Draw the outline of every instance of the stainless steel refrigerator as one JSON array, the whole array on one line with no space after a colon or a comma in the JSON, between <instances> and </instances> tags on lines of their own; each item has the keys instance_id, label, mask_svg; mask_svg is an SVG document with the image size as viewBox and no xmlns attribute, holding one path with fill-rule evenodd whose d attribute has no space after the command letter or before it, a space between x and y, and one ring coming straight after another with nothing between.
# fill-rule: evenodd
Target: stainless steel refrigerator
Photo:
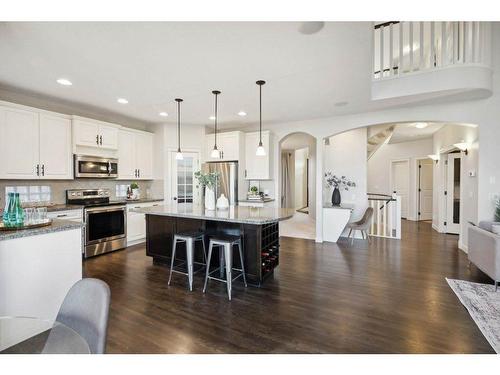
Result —
<instances>
[{"instance_id":1,"label":"stainless steel refrigerator","mask_svg":"<svg viewBox=\"0 0 500 375\"><path fill-rule=\"evenodd\" d=\"M202 173L217 172L219 181L215 191L215 198L218 199L222 193L228 198L230 205L238 205L238 162L234 161L229 162L210 162L202 164ZM204 195L204 190L202 194Z\"/></svg>"}]
</instances>

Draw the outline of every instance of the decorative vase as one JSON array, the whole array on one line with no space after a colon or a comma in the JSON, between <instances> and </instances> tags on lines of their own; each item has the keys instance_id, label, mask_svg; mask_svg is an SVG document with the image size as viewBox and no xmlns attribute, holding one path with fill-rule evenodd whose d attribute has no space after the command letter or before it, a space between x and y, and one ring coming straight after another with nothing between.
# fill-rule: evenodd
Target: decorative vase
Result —
<instances>
[{"instance_id":1,"label":"decorative vase","mask_svg":"<svg viewBox=\"0 0 500 375\"><path fill-rule=\"evenodd\" d=\"M206 187L205 190L205 209L210 210L215 210L215 194L214 189L213 189Z\"/></svg>"},{"instance_id":2,"label":"decorative vase","mask_svg":"<svg viewBox=\"0 0 500 375\"><path fill-rule=\"evenodd\" d=\"M217 199L217 203L216 206L218 210L227 210L229 207L229 203L228 198L226 198L224 194L220 194L222 195Z\"/></svg>"},{"instance_id":3,"label":"decorative vase","mask_svg":"<svg viewBox=\"0 0 500 375\"><path fill-rule=\"evenodd\" d=\"M335 206L340 206L341 202L341 197L340 192L338 188L339 187L335 187L332 194L332 205Z\"/></svg>"},{"instance_id":4,"label":"decorative vase","mask_svg":"<svg viewBox=\"0 0 500 375\"><path fill-rule=\"evenodd\" d=\"M139 188L135 188L133 189L132 190L132 199L139 199L140 197L140 192Z\"/></svg>"}]
</instances>

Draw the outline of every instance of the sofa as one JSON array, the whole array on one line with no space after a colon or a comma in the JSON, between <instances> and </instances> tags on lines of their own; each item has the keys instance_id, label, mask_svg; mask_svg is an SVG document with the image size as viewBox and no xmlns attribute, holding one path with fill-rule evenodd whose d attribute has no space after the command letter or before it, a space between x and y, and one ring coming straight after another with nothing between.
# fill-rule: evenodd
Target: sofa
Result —
<instances>
[{"instance_id":1,"label":"sofa","mask_svg":"<svg viewBox=\"0 0 500 375\"><path fill-rule=\"evenodd\" d=\"M468 257L469 261L479 268L483 272L493 279L495 286L495 291L497 291L500 280L500 235L493 233L492 229L493 225L500 225L500 222L481 221L478 226L473 225L469 226L468 233Z\"/></svg>"}]
</instances>

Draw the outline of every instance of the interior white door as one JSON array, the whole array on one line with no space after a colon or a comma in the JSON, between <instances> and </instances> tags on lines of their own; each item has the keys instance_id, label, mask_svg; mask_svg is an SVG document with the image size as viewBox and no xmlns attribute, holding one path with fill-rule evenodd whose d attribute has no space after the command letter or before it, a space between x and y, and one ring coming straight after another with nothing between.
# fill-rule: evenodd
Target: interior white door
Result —
<instances>
[{"instance_id":1,"label":"interior white door","mask_svg":"<svg viewBox=\"0 0 500 375\"><path fill-rule=\"evenodd\" d=\"M40 117L40 173L40 178L45 179L72 179L73 175L73 169L71 145L71 122L69 119L41 114Z\"/></svg>"},{"instance_id":2,"label":"interior white door","mask_svg":"<svg viewBox=\"0 0 500 375\"><path fill-rule=\"evenodd\" d=\"M171 165L170 169L171 193L172 202L183 203L187 203L200 204L200 190L197 186L197 183L194 177L194 173L200 170L199 153L195 152L183 152L183 160L176 160L175 156L176 152L172 151L170 155Z\"/></svg>"},{"instance_id":3,"label":"interior white door","mask_svg":"<svg viewBox=\"0 0 500 375\"><path fill-rule=\"evenodd\" d=\"M446 182L447 187L446 190L446 224L445 228L447 233L458 234L460 233L460 217L461 195L460 191L461 189L461 153L452 153L447 155Z\"/></svg>"},{"instance_id":4,"label":"interior white door","mask_svg":"<svg viewBox=\"0 0 500 375\"><path fill-rule=\"evenodd\" d=\"M432 220L433 206L433 161L429 159L419 160L418 193L418 220Z\"/></svg>"},{"instance_id":5,"label":"interior white door","mask_svg":"<svg viewBox=\"0 0 500 375\"><path fill-rule=\"evenodd\" d=\"M118 136L119 140L118 157L118 178L126 180L132 180L137 178L136 153L136 134L133 132L125 130L120 130Z\"/></svg>"},{"instance_id":6,"label":"interior white door","mask_svg":"<svg viewBox=\"0 0 500 375\"><path fill-rule=\"evenodd\" d=\"M408 218L409 186L409 162L406 160L402 161L392 161L392 192L400 196L401 196L401 218Z\"/></svg>"},{"instance_id":7,"label":"interior white door","mask_svg":"<svg viewBox=\"0 0 500 375\"><path fill-rule=\"evenodd\" d=\"M153 178L153 139L152 135L144 133L136 133L136 144L137 154L136 152L137 167L139 170L139 178L144 180Z\"/></svg>"},{"instance_id":8,"label":"interior white door","mask_svg":"<svg viewBox=\"0 0 500 375\"><path fill-rule=\"evenodd\" d=\"M7 108L0 108L0 147L2 154L2 160L0 163L0 178L13 179L38 179L39 161L39 125L37 113L23 110Z\"/></svg>"}]
</instances>

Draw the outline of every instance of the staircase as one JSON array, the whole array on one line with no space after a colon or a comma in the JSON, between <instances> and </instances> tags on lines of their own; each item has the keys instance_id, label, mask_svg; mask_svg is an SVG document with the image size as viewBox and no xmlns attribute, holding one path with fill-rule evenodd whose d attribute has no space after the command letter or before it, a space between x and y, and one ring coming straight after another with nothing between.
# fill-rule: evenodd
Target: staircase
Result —
<instances>
[{"instance_id":1,"label":"staircase","mask_svg":"<svg viewBox=\"0 0 500 375\"><path fill-rule=\"evenodd\" d=\"M385 144L389 142L394 132L395 126L391 125L383 130L376 133L368 138L367 143L367 160L369 160L380 147Z\"/></svg>"}]
</instances>

